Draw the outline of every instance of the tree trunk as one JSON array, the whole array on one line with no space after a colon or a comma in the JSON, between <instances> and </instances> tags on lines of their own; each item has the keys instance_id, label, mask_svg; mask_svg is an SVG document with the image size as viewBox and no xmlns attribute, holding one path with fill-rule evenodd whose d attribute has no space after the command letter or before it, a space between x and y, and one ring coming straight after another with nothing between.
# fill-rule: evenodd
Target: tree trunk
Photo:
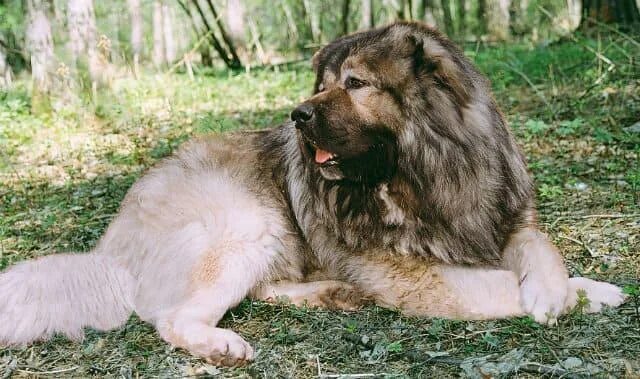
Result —
<instances>
[{"instance_id":1,"label":"tree trunk","mask_svg":"<svg viewBox=\"0 0 640 379\"><path fill-rule=\"evenodd\" d=\"M417 0L414 2L415 6L414 13L416 21L417 20L424 21L426 8L426 0Z\"/></svg>"},{"instance_id":2,"label":"tree trunk","mask_svg":"<svg viewBox=\"0 0 640 379\"><path fill-rule=\"evenodd\" d=\"M477 5L477 16L476 14L477 21L476 36L478 40L486 33L486 9L487 11L486 4L487 0L478 0Z\"/></svg>"},{"instance_id":3,"label":"tree trunk","mask_svg":"<svg viewBox=\"0 0 640 379\"><path fill-rule=\"evenodd\" d=\"M69 0L67 6L67 18L69 34L69 43L73 64L77 66L79 60L87 60L89 53L93 54L93 52L97 47L97 36L95 14L92 0Z\"/></svg>"},{"instance_id":4,"label":"tree trunk","mask_svg":"<svg viewBox=\"0 0 640 379\"><path fill-rule=\"evenodd\" d=\"M32 107L35 112L39 112L49 107L49 96L51 88L51 74L53 70L54 60L54 47L50 22L45 12L42 7L29 2L28 11L29 20L26 30L26 47L30 56L32 79L33 83L32 92Z\"/></svg>"},{"instance_id":5,"label":"tree trunk","mask_svg":"<svg viewBox=\"0 0 640 379\"><path fill-rule=\"evenodd\" d=\"M361 12L360 29L371 29L374 25L374 16L372 0L361 0Z\"/></svg>"},{"instance_id":6,"label":"tree trunk","mask_svg":"<svg viewBox=\"0 0 640 379\"><path fill-rule=\"evenodd\" d=\"M579 27L581 22L582 4L582 0L567 0L568 16L570 22L570 26L571 30L575 30ZM528 4L528 0L520 0Z\"/></svg>"},{"instance_id":7,"label":"tree trunk","mask_svg":"<svg viewBox=\"0 0 640 379\"><path fill-rule=\"evenodd\" d=\"M309 18L309 23L312 35L312 39L314 43L320 43L322 39L322 35L320 25L320 15L318 10L317 10L314 2L310 0L303 0L303 4L307 14Z\"/></svg>"},{"instance_id":8,"label":"tree trunk","mask_svg":"<svg viewBox=\"0 0 640 379\"><path fill-rule=\"evenodd\" d=\"M503 41L509 39L509 24L510 16L509 12L510 4L510 0L486 0L486 9L484 23L485 23L487 32L492 39Z\"/></svg>"},{"instance_id":9,"label":"tree trunk","mask_svg":"<svg viewBox=\"0 0 640 379\"><path fill-rule=\"evenodd\" d=\"M442 7L443 13L443 21L446 34L451 38L454 34L454 27L452 17L450 0L441 0Z\"/></svg>"},{"instance_id":10,"label":"tree trunk","mask_svg":"<svg viewBox=\"0 0 640 379\"><path fill-rule=\"evenodd\" d=\"M134 76L138 77L139 73L139 63L143 45L143 23L141 7L141 0L127 0L127 3L129 11L131 28L130 41L131 56L133 67Z\"/></svg>"},{"instance_id":11,"label":"tree trunk","mask_svg":"<svg viewBox=\"0 0 640 379\"><path fill-rule=\"evenodd\" d=\"M269 58L265 52L263 48L262 44L260 40L260 35L257 26L251 17L252 16L248 16L248 22L250 31L252 39L252 43L255 47L257 56L259 61L264 65L269 64Z\"/></svg>"},{"instance_id":12,"label":"tree trunk","mask_svg":"<svg viewBox=\"0 0 640 379\"><path fill-rule=\"evenodd\" d=\"M349 30L349 22L350 4L350 0L342 0L342 4L341 25L342 27L341 34L344 35L348 34Z\"/></svg>"},{"instance_id":13,"label":"tree trunk","mask_svg":"<svg viewBox=\"0 0 640 379\"><path fill-rule=\"evenodd\" d=\"M165 62L164 29L163 15L162 8L163 6L160 0L156 0L153 2L152 19L153 49L152 58L153 64L158 68L162 67Z\"/></svg>"},{"instance_id":14,"label":"tree trunk","mask_svg":"<svg viewBox=\"0 0 640 379\"><path fill-rule=\"evenodd\" d=\"M213 32L213 30L208 22L205 14L202 8L197 0L192 0L191 3L195 8L201 19L205 33L208 33L211 44L225 64L229 68L234 68L234 64L232 60Z\"/></svg>"},{"instance_id":15,"label":"tree trunk","mask_svg":"<svg viewBox=\"0 0 640 379\"><path fill-rule=\"evenodd\" d=\"M456 15L457 27L457 33L460 38L464 39L466 32L466 4L467 6L466 0L458 0L456 9L457 11Z\"/></svg>"},{"instance_id":16,"label":"tree trunk","mask_svg":"<svg viewBox=\"0 0 640 379\"><path fill-rule=\"evenodd\" d=\"M436 16L436 0L425 0L425 12L424 19L425 23L433 27L437 27L438 23Z\"/></svg>"},{"instance_id":17,"label":"tree trunk","mask_svg":"<svg viewBox=\"0 0 640 379\"><path fill-rule=\"evenodd\" d=\"M530 25L529 19L527 14L529 5L529 0L512 0L511 4L510 17L510 30L516 35L526 35L530 30L529 23ZM577 0L567 0L568 12L571 16L571 3L577 3Z\"/></svg>"},{"instance_id":18,"label":"tree trunk","mask_svg":"<svg viewBox=\"0 0 640 379\"><path fill-rule=\"evenodd\" d=\"M171 10L167 3L162 3L162 30L163 34L164 54L164 63L169 64L173 63L177 57L177 52L176 41L174 33L174 18Z\"/></svg>"},{"instance_id":19,"label":"tree trunk","mask_svg":"<svg viewBox=\"0 0 640 379\"><path fill-rule=\"evenodd\" d=\"M188 17L196 38L201 39L203 35L201 31L203 28L199 22L197 21L197 17L195 16L192 2L187 2L180 0L176 0L179 6L181 7ZM201 63L205 66L210 67L214 64L211 55L210 46L206 44L201 44L198 50L201 59Z\"/></svg>"},{"instance_id":20,"label":"tree trunk","mask_svg":"<svg viewBox=\"0 0 640 379\"><path fill-rule=\"evenodd\" d=\"M403 11L405 19L412 20L414 19L413 8L413 0L403 0Z\"/></svg>"},{"instance_id":21,"label":"tree trunk","mask_svg":"<svg viewBox=\"0 0 640 379\"><path fill-rule=\"evenodd\" d=\"M11 86L12 80L12 72L10 67L7 61L7 55L4 49L1 45L0 48L0 88L7 88Z\"/></svg>"},{"instance_id":22,"label":"tree trunk","mask_svg":"<svg viewBox=\"0 0 640 379\"><path fill-rule=\"evenodd\" d=\"M387 9L388 17L390 22L397 20L401 20L405 19L404 8L404 0L384 0L383 3Z\"/></svg>"},{"instance_id":23,"label":"tree trunk","mask_svg":"<svg viewBox=\"0 0 640 379\"><path fill-rule=\"evenodd\" d=\"M287 1L288 0L281 0L281 4L286 18L289 30L289 35L290 43L293 47L298 43L299 33L292 10Z\"/></svg>"},{"instance_id":24,"label":"tree trunk","mask_svg":"<svg viewBox=\"0 0 640 379\"><path fill-rule=\"evenodd\" d=\"M207 0L207 3L217 25L221 36L228 50L231 55L231 64L230 68L235 69L241 68L243 67L238 55L234 44L230 37L211 0Z\"/></svg>"},{"instance_id":25,"label":"tree trunk","mask_svg":"<svg viewBox=\"0 0 640 379\"><path fill-rule=\"evenodd\" d=\"M244 8L241 0L227 0L226 15L226 22L231 40L237 45L243 46L245 43L245 19Z\"/></svg>"},{"instance_id":26,"label":"tree trunk","mask_svg":"<svg viewBox=\"0 0 640 379\"><path fill-rule=\"evenodd\" d=\"M590 27L598 23L617 23L623 25L628 25L640 22L640 15L637 2L634 0L583 0L582 23L583 28Z\"/></svg>"}]
</instances>

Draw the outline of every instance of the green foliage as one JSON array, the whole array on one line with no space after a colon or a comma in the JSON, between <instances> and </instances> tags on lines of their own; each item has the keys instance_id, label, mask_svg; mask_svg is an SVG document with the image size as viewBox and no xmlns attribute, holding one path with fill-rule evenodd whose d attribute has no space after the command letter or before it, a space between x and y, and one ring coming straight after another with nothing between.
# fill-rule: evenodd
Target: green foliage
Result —
<instances>
[{"instance_id":1,"label":"green foliage","mask_svg":"<svg viewBox=\"0 0 640 379\"><path fill-rule=\"evenodd\" d=\"M551 126L547 124L543 121L539 120L530 119L524 125L527 130L531 135L536 136L540 136L545 134L551 127Z\"/></svg>"},{"instance_id":2,"label":"green foliage","mask_svg":"<svg viewBox=\"0 0 640 379\"><path fill-rule=\"evenodd\" d=\"M25 20L24 17L24 11L22 7L21 1L7 1L0 5L0 30L14 29L14 30L22 28Z\"/></svg>"},{"instance_id":3,"label":"green foliage","mask_svg":"<svg viewBox=\"0 0 640 379\"><path fill-rule=\"evenodd\" d=\"M623 287L623 292L627 295L633 297L640 297L640 285L637 284L635 285L630 284Z\"/></svg>"},{"instance_id":4,"label":"green foliage","mask_svg":"<svg viewBox=\"0 0 640 379\"><path fill-rule=\"evenodd\" d=\"M559 135L565 137L575 135L579 133L584 126L584 122L581 118L577 118L573 120L567 120L561 121L555 131Z\"/></svg>"}]
</instances>

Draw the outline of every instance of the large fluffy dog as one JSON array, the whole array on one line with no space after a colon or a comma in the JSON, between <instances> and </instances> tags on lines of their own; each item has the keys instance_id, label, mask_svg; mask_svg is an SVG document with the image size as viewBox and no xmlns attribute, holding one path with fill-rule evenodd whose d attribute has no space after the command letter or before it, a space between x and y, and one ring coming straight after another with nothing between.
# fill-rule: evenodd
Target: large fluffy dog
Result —
<instances>
[{"instance_id":1,"label":"large fluffy dog","mask_svg":"<svg viewBox=\"0 0 640 379\"><path fill-rule=\"evenodd\" d=\"M488 319L530 314L539 322L549 322L576 303L577 289L583 289L590 300L589 311L620 304L624 297L616 286L581 278L569 278L558 251L536 227L532 185L524 160L493 99L487 81L449 40L425 25L400 23L342 38L323 48L313 59L317 77L312 97L292 111L292 122L271 130L208 137L191 142L147 173L129 191L119 213L93 252L86 254L60 254L18 264L0 275L0 344L24 344L60 332L72 338L81 338L85 326L106 330L123 324L132 311L155 325L163 339L217 364L238 365L252 359L253 349L235 332L215 327L226 311L248 296L269 300L285 295L292 303L353 309L366 300L416 316L435 316L462 319Z\"/></svg>"}]
</instances>

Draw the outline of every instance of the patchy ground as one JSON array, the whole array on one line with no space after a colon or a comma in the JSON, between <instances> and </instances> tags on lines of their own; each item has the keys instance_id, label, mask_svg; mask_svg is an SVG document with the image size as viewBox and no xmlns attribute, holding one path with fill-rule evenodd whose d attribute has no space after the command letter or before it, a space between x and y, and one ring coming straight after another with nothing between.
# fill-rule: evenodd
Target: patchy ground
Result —
<instances>
[{"instance_id":1,"label":"patchy ground","mask_svg":"<svg viewBox=\"0 0 640 379\"><path fill-rule=\"evenodd\" d=\"M150 327L133 316L126 326L108 333L89 332L81 344L59 338L23 349L0 349L0 376L7 377L51 376L176 377L219 375L233 377L378 377L508 376L533 377L546 376L579 377L587 376L640 377L640 162L640 43L628 36L615 34L599 40L580 39L550 46L479 49L467 51L493 81L497 97L526 153L537 182L540 223L562 250L572 274L618 283L633 296L622 306L597 315L572 314L562 318L556 327L543 327L526 318L484 322L470 322L408 318L391 311L373 307L354 313L321 311L246 301L226 316L223 325L238 331L258 349L256 363L242 369L217 369L181 351L171 350ZM191 135L235 129L268 127L286 119L290 108L309 93L312 80L309 67L303 65L277 71L267 70L246 74L212 73L190 82L185 76L146 76L139 81L117 81L111 94L102 94L96 105L58 109L54 116L30 116L28 98L23 89L0 94L0 269L24 259L64 251L85 251L93 246L114 214L129 185L150 165Z\"/></svg>"}]
</instances>

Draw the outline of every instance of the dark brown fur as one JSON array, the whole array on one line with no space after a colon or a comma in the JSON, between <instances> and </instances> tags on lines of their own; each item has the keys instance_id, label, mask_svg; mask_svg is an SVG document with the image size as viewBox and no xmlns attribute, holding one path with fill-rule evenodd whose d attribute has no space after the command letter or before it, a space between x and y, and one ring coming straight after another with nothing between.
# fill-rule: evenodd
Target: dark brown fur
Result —
<instances>
[{"instance_id":1,"label":"dark brown fur","mask_svg":"<svg viewBox=\"0 0 640 379\"><path fill-rule=\"evenodd\" d=\"M437 258L446 262L467 263L496 263L510 234L526 222L525 217L533 202L532 184L521 153L494 101L487 81L448 39L433 29L414 23L398 23L389 26L347 36L333 42L315 54L314 64L317 74L313 96L305 102L315 109L313 120L298 127L300 131L294 137L289 126L270 134L269 150L273 151L273 143L284 145L289 138L298 138L303 157L291 159L291 152L279 163L289 167L288 195L299 197L290 200L303 235L312 245L321 246L324 240L336 250L351 254L361 251L383 250L395 253ZM339 165L323 168L313 161L314 146L339 154ZM366 96L358 96L358 90L346 89L345 66L367 83ZM381 199L381 190L388 194L386 202ZM305 189L301 191L291 189L298 186ZM328 178L321 170L330 171ZM403 217L390 217L392 212Z\"/></svg>"}]
</instances>

